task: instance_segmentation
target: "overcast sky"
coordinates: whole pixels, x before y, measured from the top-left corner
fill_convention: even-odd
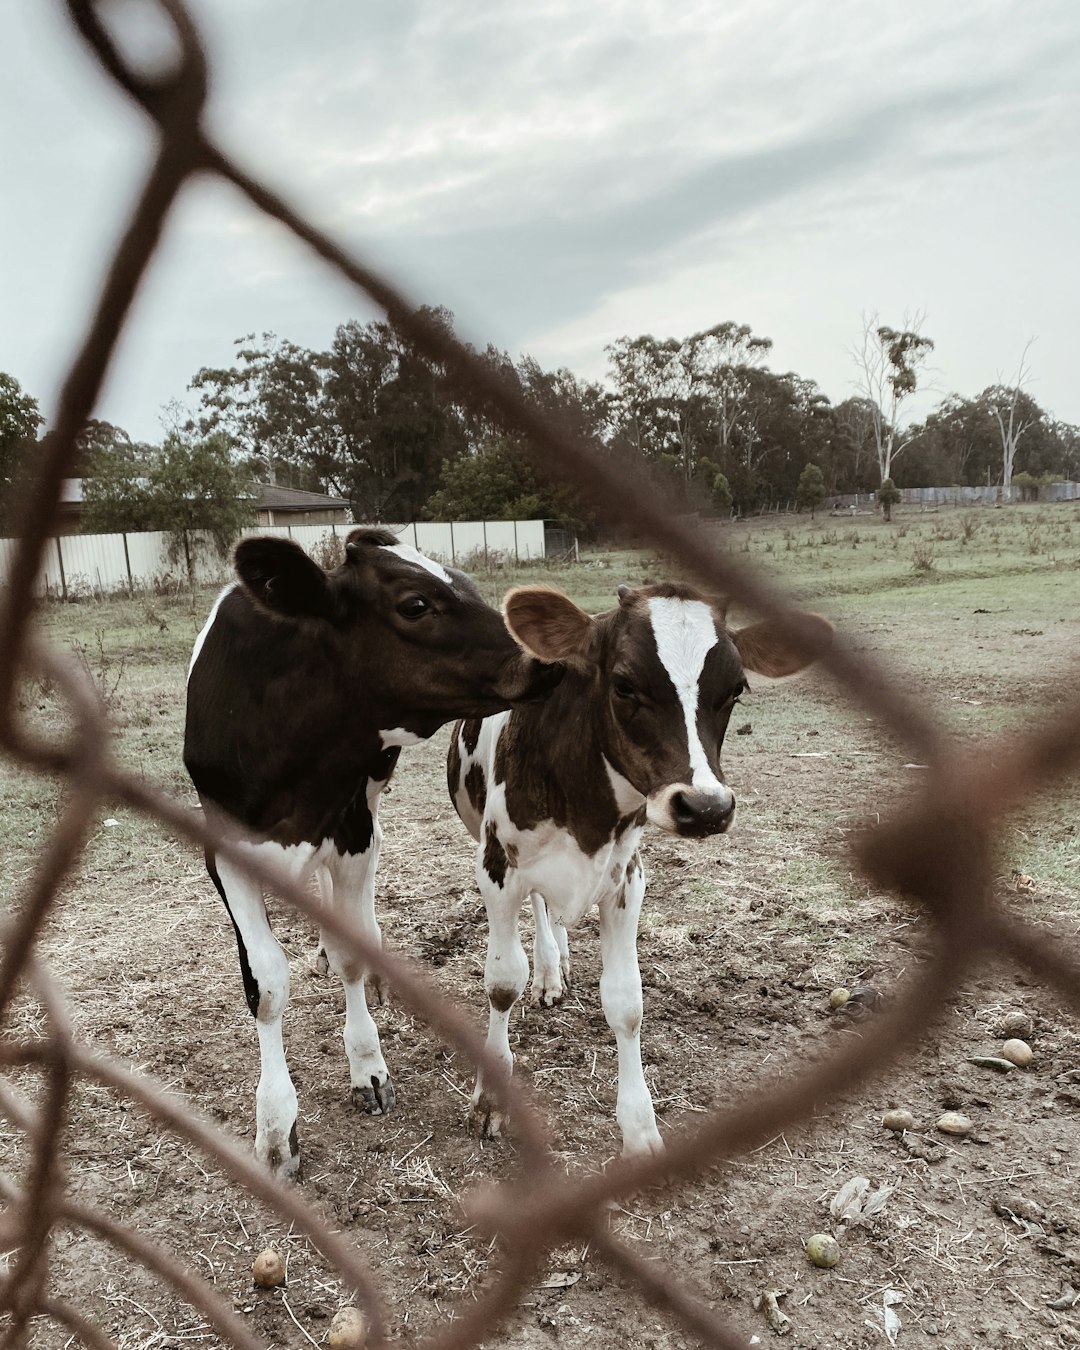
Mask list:
[[[463,336],[601,379],[605,345],[622,335],[680,336],[732,319],[775,341],[770,366],[814,379],[834,401],[854,393],[850,349],[868,312],[895,327],[917,311],[936,344],[930,403],[1013,377],[1028,338],[1032,395],[1054,416],[1080,423],[1077,328],[1080,299],[1080,8],[1075,0],[726,0],[534,0],[528,4],[466,0],[189,0],[212,52],[211,126],[230,151],[425,302],[449,306]],[[60,0],[0,0],[0,362],[48,411],[149,155],[148,132],[69,29]],[[266,330],[311,347],[328,347],[337,324],[374,311],[227,188],[202,181],[187,190],[137,309],[99,413],[141,439],[159,439],[161,405],[180,398],[198,367],[231,363],[234,338]],[[144,0],[116,0],[117,10],[141,10]]]

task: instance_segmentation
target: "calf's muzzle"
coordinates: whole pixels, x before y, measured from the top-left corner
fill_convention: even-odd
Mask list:
[[[702,790],[686,785],[673,785],[649,800],[648,817],[651,822],[669,831],[685,837],[706,837],[725,832],[733,822],[736,802],[733,793],[723,784],[718,789]]]

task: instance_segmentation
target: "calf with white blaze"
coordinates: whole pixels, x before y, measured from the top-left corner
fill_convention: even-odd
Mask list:
[[[197,640],[189,669],[184,759],[208,819],[251,855],[276,859],[300,883],[317,874],[324,904],[357,921],[371,939],[381,940],[374,908],[374,883],[381,837],[377,806],[403,746],[416,743],[456,717],[494,714],[550,692],[562,671],[527,656],[466,575],[428,559],[384,530],[358,529],[348,535],[344,564],[327,573],[290,540],[246,538],[236,548],[237,581],[221,595]],[[289,962],[269,927],[262,887],[231,862],[209,850],[206,865],[234,924],[246,997],[258,1029],[262,1068],[256,1096],[256,1155],[279,1175],[298,1171],[297,1101],[282,1044],[282,1018],[289,993]],[[373,1115],[394,1105],[394,1091],[366,1001],[365,968],[325,930],[322,947],[345,988],[344,1038],[355,1101]]]
[[[635,939],[646,882],[638,848],[646,820],[674,834],[701,838],[725,832],[734,818],[735,798],[724,782],[718,757],[733,707],[746,688],[747,671],[774,677],[793,674],[809,662],[802,650],[768,621],[734,631],[726,627],[723,607],[687,586],[659,585],[636,590],[620,586],[618,608],[592,618],[558,591],[526,587],[509,592],[504,607],[507,626],[526,650],[545,661],[566,663],[566,677],[545,704],[457,724],[450,749],[447,778],[455,809],[478,842],[476,874],[490,923],[485,981],[489,1004],[488,1049],[508,1077],[514,1064],[508,1037],[509,1012],[524,990],[529,970],[518,927],[521,905],[531,898],[535,916],[533,998],[544,1006],[558,1001],[570,974],[566,929],[598,905],[602,959],[601,1002],[618,1047],[617,1117],[626,1154],[651,1153],[662,1146],[641,1062],[642,991]],[[480,1076],[471,1101],[477,1124],[485,1135],[499,1135],[504,1119]],[[808,623],[821,638],[832,632],[828,621],[810,615]]]

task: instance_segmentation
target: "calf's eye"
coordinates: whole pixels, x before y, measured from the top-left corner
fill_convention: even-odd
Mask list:
[[[633,684],[628,680],[622,677],[616,677],[613,681],[612,687],[616,696],[622,699],[631,699],[635,697],[635,690]]]
[[[396,608],[398,613],[404,618],[411,620],[417,619],[427,612],[431,607],[427,599],[419,595],[408,597],[397,604]]]
[[[714,706],[718,713],[733,706],[740,701],[741,694],[747,692],[748,688],[746,682],[740,681],[734,686],[726,697],[718,699]]]

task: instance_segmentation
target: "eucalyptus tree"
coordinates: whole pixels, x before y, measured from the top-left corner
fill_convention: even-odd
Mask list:
[[[200,409],[185,431],[205,437],[222,431],[227,435],[236,455],[252,478],[271,483],[303,488],[317,488],[321,485],[313,466],[325,428],[325,402],[326,356],[268,332],[237,338],[235,362],[231,367],[200,368],[188,386],[200,395]]]
[[[657,339],[651,335],[622,338],[608,347],[619,437],[649,458],[673,457],[685,485],[691,484],[697,473],[697,461],[704,456],[722,462],[747,411],[753,373],[760,369],[772,345],[771,339],[755,336],[749,326],[725,322],[682,338]]]
[[[876,314],[865,316],[860,343],[852,352],[858,371],[857,384],[859,395],[870,405],[878,470],[882,482],[892,477],[893,462],[909,441],[900,428],[903,407],[916,391],[919,374],[934,346],[934,342],[920,332],[922,317],[906,318],[907,328],[899,330],[880,324]]]

